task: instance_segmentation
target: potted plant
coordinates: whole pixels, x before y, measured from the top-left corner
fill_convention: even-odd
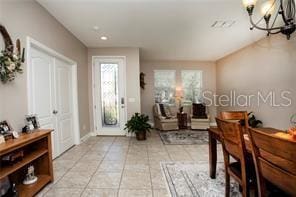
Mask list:
[[[152,129],[151,125],[148,123],[149,119],[149,117],[148,116],[143,114],[135,113],[131,118],[126,124],[125,130],[128,130],[128,132],[135,133],[136,135],[137,140],[146,140],[146,133],[151,131],[149,130]]]
[[[249,126],[251,126],[253,128],[257,128],[263,124],[261,120],[257,120],[253,113],[254,112],[250,112],[249,114],[248,112],[249,121],[248,119]]]

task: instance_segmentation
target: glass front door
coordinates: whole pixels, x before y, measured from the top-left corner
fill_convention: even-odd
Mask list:
[[[95,60],[96,74],[95,78],[97,79],[95,87],[97,92],[96,105],[96,121],[96,129],[99,135],[125,135],[124,127],[125,121],[125,99],[124,92],[125,84],[123,72],[124,70],[124,60],[119,58],[111,59],[101,59],[99,58]]]
[[[102,125],[105,127],[118,127],[119,125],[119,104],[118,83],[118,64],[112,64],[102,63],[100,64],[101,70],[101,104],[102,108],[101,109]]]

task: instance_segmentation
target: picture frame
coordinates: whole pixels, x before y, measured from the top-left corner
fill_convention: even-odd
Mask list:
[[[40,127],[40,126],[37,115],[27,115],[26,118],[26,124],[29,129],[29,130],[33,130],[41,128]]]
[[[10,133],[14,130],[13,129],[9,123],[8,121],[4,120],[5,121],[1,121],[0,124],[0,133],[1,135],[5,135]]]

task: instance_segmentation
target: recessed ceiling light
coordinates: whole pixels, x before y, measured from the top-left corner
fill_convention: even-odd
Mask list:
[[[101,40],[106,40],[109,39],[105,36],[101,36]]]

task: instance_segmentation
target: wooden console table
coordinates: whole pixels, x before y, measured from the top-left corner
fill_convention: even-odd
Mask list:
[[[9,140],[4,143],[0,144],[0,157],[2,162],[2,157],[8,154],[19,150],[23,150],[24,156],[22,160],[12,165],[3,165],[0,163],[0,179],[4,178],[8,176],[10,181],[16,184],[17,190],[20,197],[31,197],[33,196],[49,183],[53,181],[52,148],[51,141],[51,134],[52,130],[37,130],[32,133],[28,134],[21,134],[18,139],[13,139]],[[23,179],[24,180],[27,168],[31,163],[35,169],[35,174],[38,178],[37,182],[30,185],[26,185],[22,184]]]

